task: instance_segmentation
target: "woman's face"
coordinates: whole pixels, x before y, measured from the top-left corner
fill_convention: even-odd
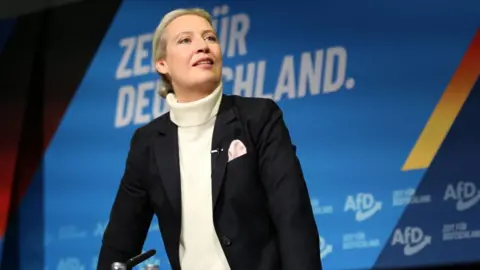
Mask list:
[[[161,73],[169,75],[172,85],[174,89],[185,89],[198,91],[207,94],[213,90],[221,80],[222,70],[222,55],[220,46],[213,28],[204,18],[196,15],[184,15],[175,19],[169,24],[165,30],[166,54],[164,59],[159,60],[156,64],[157,70]]]

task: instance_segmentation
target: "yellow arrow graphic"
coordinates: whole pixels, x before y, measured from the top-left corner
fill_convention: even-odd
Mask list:
[[[427,123],[410,153],[401,170],[404,171],[428,168],[445,138],[472,89],[476,81],[480,75],[480,28],[473,39],[460,63],[460,64],[431,115]]]

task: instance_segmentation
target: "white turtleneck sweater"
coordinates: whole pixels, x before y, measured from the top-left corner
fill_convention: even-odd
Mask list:
[[[181,177],[182,219],[179,253],[181,268],[185,270],[230,270],[229,266],[217,236],[213,222],[212,188],[211,173],[211,149],[214,125],[222,97],[222,85],[220,84],[209,96],[193,102],[183,103],[178,103],[173,92],[167,95],[166,100],[170,108],[170,118],[178,127],[179,160]]]

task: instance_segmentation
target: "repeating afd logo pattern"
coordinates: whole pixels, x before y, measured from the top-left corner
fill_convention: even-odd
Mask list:
[[[381,210],[383,204],[379,201],[376,201],[373,195],[369,193],[359,193],[355,196],[348,196],[345,205],[344,212],[351,211],[355,212],[355,221],[361,222],[366,220],[374,216],[377,212]]]
[[[432,236],[424,232],[422,228],[417,226],[407,226],[400,228],[396,228],[393,233],[390,242],[391,247],[399,246],[403,247],[401,254],[408,257],[416,255],[433,243]],[[375,219],[382,209],[382,202],[377,200],[372,193],[358,193],[354,195],[346,195],[344,208],[344,216],[351,212],[355,213],[354,218],[359,224],[371,219]],[[58,229],[58,233],[54,235],[48,233],[45,239],[45,245],[58,244],[65,241],[72,243],[76,241],[90,241],[101,238],[108,222],[98,222],[89,230],[82,230],[72,225],[63,226]],[[474,183],[460,181],[455,184],[448,184],[445,189],[445,194],[443,198],[445,202],[455,201],[456,211],[462,212],[474,209],[478,200],[478,192]],[[369,237],[365,231],[358,231],[354,233],[343,233],[340,250],[346,251],[360,249],[381,248],[384,244],[381,239]],[[474,230],[469,230],[467,222],[461,222],[453,224],[445,224],[442,229],[443,238],[436,241],[453,241],[473,239],[480,239],[480,227]],[[432,203],[432,196],[428,194],[416,195],[413,188],[408,189],[392,191],[392,203],[388,207],[392,209],[401,205],[420,205]],[[93,259],[82,260],[74,256],[66,256],[57,262],[56,270],[79,270],[90,269],[86,266],[90,265],[92,269],[96,269],[97,256],[93,255]],[[327,217],[335,214],[333,205],[322,205],[318,199],[312,198],[311,204],[316,217]],[[335,245],[321,236],[320,241],[321,258],[326,260],[334,253]],[[141,265],[152,263],[160,265],[169,265],[168,259],[162,260],[157,255]],[[158,223],[152,223],[150,227],[149,232],[160,238]]]
[[[422,250],[430,243],[431,245],[432,237],[428,235],[424,235],[423,230],[418,227],[405,227],[403,230],[398,228],[395,230],[392,241],[391,246],[400,245],[404,246],[403,253],[406,256],[410,256],[414,255]]]
[[[477,189],[475,183],[471,182],[464,182],[460,181],[462,182],[458,182],[456,186],[452,185],[448,185],[444,197],[444,201],[449,201],[451,200],[456,201],[456,209],[459,211],[465,211],[475,206],[480,200],[480,190]]]

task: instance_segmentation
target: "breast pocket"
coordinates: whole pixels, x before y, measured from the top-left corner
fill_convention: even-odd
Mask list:
[[[245,169],[250,169],[255,163],[255,156],[253,152],[252,154],[253,148],[248,145],[243,145],[240,140],[234,140],[230,146],[227,153],[228,157],[227,170],[240,169],[243,167]]]
[[[256,149],[251,143],[249,139],[243,136],[238,136],[237,139],[232,140],[227,150],[228,160],[229,160],[226,165],[225,183],[231,188],[235,189],[236,193],[241,193],[250,190],[255,182],[258,181],[258,174],[259,176],[257,161]]]
[[[243,155],[229,161],[226,166],[226,177],[231,181],[240,181],[244,183],[247,183],[257,177],[258,170],[256,158],[255,154],[247,153]]]
[[[228,160],[227,166],[233,164],[238,163],[239,160],[240,162],[244,161],[249,158],[249,153],[245,153],[240,156],[233,158],[229,161]]]
[[[234,159],[227,163],[225,177],[223,185],[224,193],[224,200],[228,201],[232,205],[238,210],[241,209],[241,212],[246,213],[256,211],[255,209],[265,201],[260,175],[256,153],[248,153],[244,155]]]

